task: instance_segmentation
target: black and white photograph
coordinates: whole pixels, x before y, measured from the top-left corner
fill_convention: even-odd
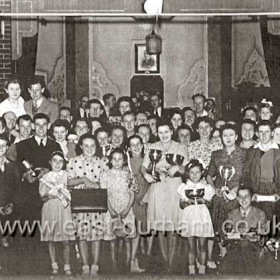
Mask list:
[[[171,279],[211,279],[215,280],[280,279],[280,0],[235,0],[229,1],[179,0],[0,0],[0,280],[61,279]]]

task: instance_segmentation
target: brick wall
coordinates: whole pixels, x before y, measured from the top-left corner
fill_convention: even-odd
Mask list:
[[[0,98],[2,99],[4,92],[4,82],[8,79],[12,77],[12,52],[11,37],[12,39],[11,32],[11,21],[8,17],[4,19],[5,25],[5,34],[3,37],[0,33]],[[4,12],[8,13],[11,12],[11,0],[0,0],[0,11],[6,13]],[[0,20],[1,18],[1,12],[0,14]]]

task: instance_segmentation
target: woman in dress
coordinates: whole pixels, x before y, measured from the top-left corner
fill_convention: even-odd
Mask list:
[[[98,142],[94,136],[90,134],[85,134],[80,137],[78,144],[82,150],[82,154],[70,159],[67,169],[68,171],[68,186],[74,188],[83,189],[100,188],[99,182],[101,173],[105,171],[107,168],[105,161],[96,156],[98,154],[99,150]],[[99,269],[98,263],[99,259],[101,241],[104,237],[104,231],[101,226],[104,222],[104,214],[94,213],[73,213],[73,220],[76,225],[79,248],[81,255],[83,276],[86,276],[90,274],[93,276],[97,274]],[[91,271],[89,267],[89,257],[88,248],[90,244],[91,250],[92,260]]]
[[[17,118],[22,115],[26,114],[24,107],[24,99],[20,96],[21,92],[21,88],[20,81],[16,79],[14,79],[6,82],[5,86],[5,90],[8,95],[8,96],[4,101],[0,103],[0,116],[3,116],[3,114],[10,111],[14,113],[15,114]]]
[[[179,222],[183,211],[178,207],[179,203],[179,198],[177,194],[177,189],[182,182],[181,175],[184,171],[184,167],[188,161],[187,148],[183,145],[172,140],[173,127],[169,121],[162,120],[157,123],[157,130],[160,141],[157,142],[150,145],[149,150],[146,152],[142,166],[141,171],[146,181],[151,185],[145,200],[148,204],[147,214],[148,228],[158,233],[160,243],[160,247],[162,255],[166,264],[166,268],[170,269],[174,258],[177,239],[176,231],[179,229]],[[156,165],[156,169],[160,175],[160,182],[155,177],[148,173],[148,169],[151,163],[149,156],[150,150],[157,150],[162,153],[162,157]],[[168,163],[166,158],[167,154],[177,154],[183,156],[184,158],[180,165],[171,165]]]
[[[208,169],[207,182],[212,185],[216,191],[216,195],[212,199],[213,204],[212,215],[212,219],[215,232],[220,232],[222,228],[222,224],[227,218],[227,213],[238,206],[238,202],[235,198],[237,189],[242,178],[243,169],[246,157],[246,153],[247,151],[238,147],[236,143],[238,136],[236,126],[231,124],[226,124],[221,129],[222,140],[225,148],[212,152],[211,161]],[[229,170],[228,180],[226,183],[224,177],[225,169]],[[223,257],[226,252],[225,248],[220,245],[221,254]],[[226,184],[228,191],[222,189]],[[229,195],[225,195],[229,192],[230,191]]]

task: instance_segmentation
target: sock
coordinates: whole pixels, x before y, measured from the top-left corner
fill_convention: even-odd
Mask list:
[[[189,273],[190,274],[195,274],[195,266],[194,265],[190,265],[189,267],[188,265]]]

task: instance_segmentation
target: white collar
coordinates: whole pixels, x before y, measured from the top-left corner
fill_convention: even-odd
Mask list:
[[[39,138],[39,137],[35,135],[34,137],[38,145],[40,145],[41,141],[41,138]],[[46,136],[43,140],[42,138],[43,141],[42,142],[45,147],[47,142],[47,138]]]
[[[256,145],[255,143],[254,148],[258,148],[262,151],[265,152],[271,149],[279,149],[279,147],[277,143],[272,140],[271,141],[271,142],[268,148],[264,148],[261,142],[259,141]]]
[[[35,101],[36,100],[32,100],[34,104],[36,101],[37,108],[40,107],[44,99],[43,95],[40,99]]]
[[[245,217],[247,217],[251,209],[251,206],[245,211],[241,209],[241,207],[240,207],[240,211],[242,216],[244,215]],[[245,214],[245,215],[244,214]]]
[[[10,162],[5,156],[2,163],[2,166],[1,164],[0,168],[3,173],[5,170],[5,163],[9,163]]]

